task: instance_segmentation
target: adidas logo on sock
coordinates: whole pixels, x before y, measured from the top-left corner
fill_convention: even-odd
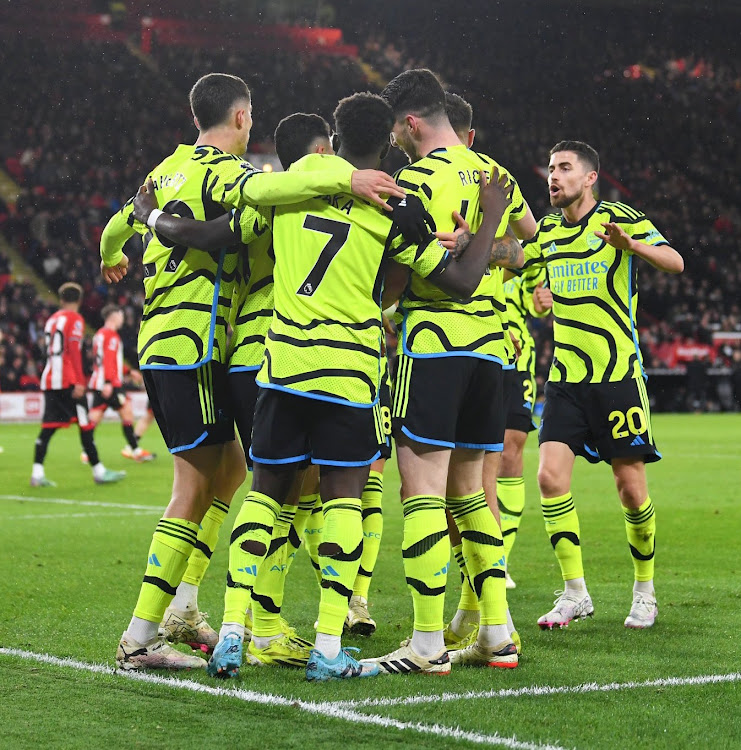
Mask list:
[[[321,569],[322,576],[323,575],[328,576],[339,577],[340,574],[331,566],[327,566],[327,567]]]
[[[240,568],[239,567],[238,572],[242,572],[246,574],[256,576],[257,574],[257,567],[256,565],[252,565],[244,568]]]
[[[162,566],[157,557],[154,553],[150,555],[148,559],[148,563],[157,567],[162,567]]]

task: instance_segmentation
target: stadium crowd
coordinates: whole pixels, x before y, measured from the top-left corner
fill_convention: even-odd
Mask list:
[[[547,149],[560,137],[576,133],[599,149],[606,175],[599,188],[605,197],[631,202],[647,211],[684,254],[687,272],[670,278],[641,267],[639,324],[648,367],[674,368],[695,359],[695,346],[704,346],[706,365],[733,366],[741,340],[716,343],[714,332],[741,333],[741,309],[736,291],[741,261],[739,186],[734,177],[734,146],[741,116],[741,72],[703,52],[691,54],[665,46],[605,45],[599,55],[571,61],[568,68],[554,66],[545,78],[536,66],[523,66],[513,79],[507,68],[518,52],[514,39],[497,37],[498,54],[482,65],[461,69],[457,47],[424,43],[433,26],[410,24],[401,35],[378,28],[355,40],[349,18],[337,13],[349,41],[359,43],[361,60],[385,80],[406,68],[427,65],[440,72],[447,85],[473,103],[478,146],[498,156],[517,175],[537,216],[549,211],[544,180],[535,170],[545,165]],[[0,206],[1,231],[53,290],[70,278],[85,288],[83,314],[91,326],[100,325],[100,309],[109,301],[122,305],[127,319],[121,332],[127,356],[131,361],[141,306],[141,265],[135,264],[123,288],[112,290],[100,282],[97,247],[103,226],[141,180],[142,170],[165,154],[173,141],[192,141],[196,133],[184,104],[184,92],[203,70],[232,70],[243,75],[254,91],[253,152],[272,150],[272,130],[280,118],[295,110],[313,111],[328,117],[338,98],[353,91],[378,88],[378,78],[370,79],[355,59],[285,52],[203,50],[182,55],[180,48],[157,48],[153,58],[166,84],[159,87],[156,108],[151,101],[152,70],[122,46],[89,42],[74,46],[58,42],[43,45],[21,36],[3,40],[10,57],[27,61],[24,77],[15,76],[11,65],[0,70],[0,87],[6,100],[16,103],[0,139],[0,159],[22,190],[15,207]],[[23,348],[18,377],[42,366],[30,322],[4,322],[6,338]],[[545,59],[557,55],[561,38],[542,20],[534,32]],[[535,329],[541,342],[538,369],[541,380],[551,360],[550,322],[538,322]],[[472,48],[487,41],[487,29],[466,26]],[[3,300],[23,298],[32,287],[3,291]],[[625,117],[605,119],[602,114],[607,101]],[[523,107],[522,92],[538,92],[537,100]],[[397,153],[386,164],[390,170],[403,165]],[[593,87],[594,97],[579,96],[585,85]],[[60,64],[71,74],[60,77]],[[129,247],[135,258],[141,250]]]

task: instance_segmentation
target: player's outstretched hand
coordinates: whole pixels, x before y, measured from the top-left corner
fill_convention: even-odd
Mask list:
[[[459,258],[464,250],[471,233],[469,224],[458,211],[452,211],[452,217],[456,224],[456,229],[451,232],[435,232],[435,235],[441,243],[451,254],[455,259]]]
[[[405,193],[395,182],[391,176],[384,172],[377,170],[355,170],[351,177],[351,189],[353,194],[367,199],[377,204],[388,211],[392,211],[392,207],[382,196],[395,196],[399,198],[405,198]]]
[[[391,218],[402,233],[406,241],[411,244],[420,245],[427,240],[436,227],[433,219],[424,207],[423,203],[417,196],[410,194],[403,198],[391,197],[387,200],[392,209]]]
[[[491,176],[491,182],[488,181],[484,171],[480,170],[479,202],[484,214],[491,213],[497,214],[503,216],[507,209],[510,205],[514,188],[514,182],[509,180],[509,176],[505,173],[500,175],[497,167],[494,167]]]
[[[611,222],[606,222],[601,224],[605,228],[605,232],[594,232],[595,235],[606,242],[614,248],[625,251],[631,249],[631,238],[617,223]]]
[[[536,311],[541,314],[546,312],[553,308],[553,296],[551,290],[543,285],[543,282],[540,282],[533,291],[533,305]]]
[[[106,266],[101,260],[101,273],[106,283],[110,284],[119,282],[126,276],[129,263],[128,257],[124,254],[117,265],[113,266]]]
[[[152,210],[159,208],[158,202],[155,193],[155,187],[151,177],[139,189],[133,203],[133,212],[134,218],[145,225]]]

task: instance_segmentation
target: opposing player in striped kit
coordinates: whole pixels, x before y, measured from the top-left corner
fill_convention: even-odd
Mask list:
[[[99,459],[98,452],[93,437],[94,426],[90,420],[86,398],[86,385],[82,365],[81,348],[84,330],[84,321],[79,312],[83,293],[79,284],[68,282],[59,287],[60,309],[49,318],[44,329],[44,337],[47,362],[42,374],[41,383],[45,403],[41,431],[36,441],[31,480],[32,487],[53,487],[57,484],[45,477],[44,462],[50,441],[57,429],[67,427],[76,422],[79,428],[82,446],[89,459],[93,472],[93,478],[96,483],[109,483],[119,481],[126,473],[108,470]]]
[[[90,410],[90,420],[95,428],[100,423],[107,408],[110,408],[118,413],[127,445],[122,451],[123,456],[139,462],[150,462],[157,456],[139,447],[133,424],[133,412],[130,400],[122,387],[124,368],[122,340],[118,332],[123,324],[124,316],[122,309],[115,305],[108,305],[100,312],[105,323],[96,333],[93,339],[94,368],[87,387],[93,392],[93,401]],[[82,461],[87,464],[89,458],[86,453],[82,453]]]

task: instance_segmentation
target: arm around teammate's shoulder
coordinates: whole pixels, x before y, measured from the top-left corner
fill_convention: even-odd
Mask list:
[[[450,296],[458,298],[469,298],[478,286],[491,260],[492,248],[501,222],[511,202],[512,184],[507,185],[507,174],[501,176],[495,169],[492,173],[492,182],[488,183],[484,172],[480,172],[480,205],[484,213],[484,220],[475,235],[464,233],[457,237],[456,242],[465,245],[465,252],[454,261],[426,276],[428,280]]]
[[[219,249],[234,244],[236,239],[230,224],[230,213],[210,221],[202,221],[174,216],[159,209],[153,181],[149,179],[140,188],[134,199],[133,208],[133,217],[145,225],[155,228],[157,233],[178,244],[207,251]]]

